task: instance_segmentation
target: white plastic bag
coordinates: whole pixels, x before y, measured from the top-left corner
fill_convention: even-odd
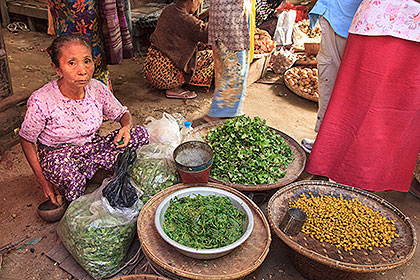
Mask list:
[[[150,143],[168,143],[172,144],[176,146],[181,142],[181,137],[179,120],[178,113],[174,118],[174,116],[164,112],[162,119],[156,119],[150,116],[146,118],[146,123],[145,127],[150,135]]]
[[[283,46],[290,45],[294,42],[292,40],[293,28],[296,17],[296,11],[294,10],[290,10],[288,11],[283,11],[278,15],[278,19],[276,29],[274,33],[273,39],[277,42],[278,45]]]

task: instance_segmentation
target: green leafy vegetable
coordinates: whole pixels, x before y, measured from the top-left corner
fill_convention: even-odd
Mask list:
[[[247,116],[240,116],[233,119],[228,120],[222,125],[212,129],[206,137],[206,140],[213,150],[214,162],[211,171],[211,176],[217,179],[228,182],[240,184],[271,184],[276,182],[285,176],[287,167],[293,160],[293,154],[288,144],[280,135],[276,134],[266,125],[266,121],[256,117],[253,119]]]
[[[227,197],[212,195],[204,196],[198,195],[194,197],[185,197],[172,199],[164,215],[163,230],[171,239],[183,245],[194,248],[201,249],[210,249],[222,247],[231,244],[240,238],[244,232],[243,226],[246,215],[239,211],[231,202]]]

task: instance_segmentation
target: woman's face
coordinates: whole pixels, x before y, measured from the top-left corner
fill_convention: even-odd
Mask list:
[[[62,81],[72,87],[83,87],[87,85],[90,81],[92,77],[94,70],[94,64],[91,52],[91,50],[80,42],[70,42],[61,47],[61,55],[59,59],[59,65],[58,69],[54,64],[53,67],[56,72],[62,79]]]

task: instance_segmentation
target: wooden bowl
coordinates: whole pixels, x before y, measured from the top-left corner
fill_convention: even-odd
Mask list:
[[[37,211],[40,218],[47,222],[52,223],[60,220],[64,214],[67,208],[67,203],[65,202],[60,206],[55,205],[49,200],[42,202],[38,207]]]

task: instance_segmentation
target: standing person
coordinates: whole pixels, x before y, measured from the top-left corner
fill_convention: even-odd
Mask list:
[[[318,66],[317,64],[318,72],[319,88],[318,111],[314,132],[318,132],[331,96],[338,71],[341,62],[348,33],[353,17],[358,7],[362,0],[319,0],[311,10],[309,14],[310,22],[310,28],[313,29],[319,20],[322,32],[320,51],[317,56]],[[313,139],[304,138],[302,141],[302,148],[310,154],[314,141]]]
[[[149,136],[144,126],[131,126],[131,116],[127,108],[121,104],[104,84],[92,78],[95,66],[93,60],[91,43],[85,38],[76,34],[71,34],[55,38],[48,50],[52,63],[52,67],[60,78],[48,83],[33,93],[27,103],[27,111],[19,133],[21,145],[25,155],[43,191],[45,197],[49,198],[53,204],[57,204],[56,197],[60,192],[65,194],[65,197],[69,202],[84,194],[87,180],[92,178],[99,169],[112,170],[114,166],[117,155],[128,147],[136,148],[149,142]],[[97,131],[101,125],[104,115],[111,120],[119,122],[122,127],[106,136],[98,136]]]
[[[381,191],[392,190],[408,192],[420,146],[420,77],[420,60],[416,58],[420,51],[420,26],[419,22],[420,8],[419,0],[364,0],[360,5],[353,20],[340,68],[332,95],[306,168],[309,173],[329,177],[336,182],[371,191]]]
[[[253,50],[253,36],[255,25],[254,21],[255,5],[255,0],[210,0],[209,23],[209,44],[212,45],[215,68],[215,87],[213,100],[209,112],[203,117],[204,121],[209,122],[228,117],[233,117],[242,114],[242,105],[245,95],[250,59],[250,54]]]

